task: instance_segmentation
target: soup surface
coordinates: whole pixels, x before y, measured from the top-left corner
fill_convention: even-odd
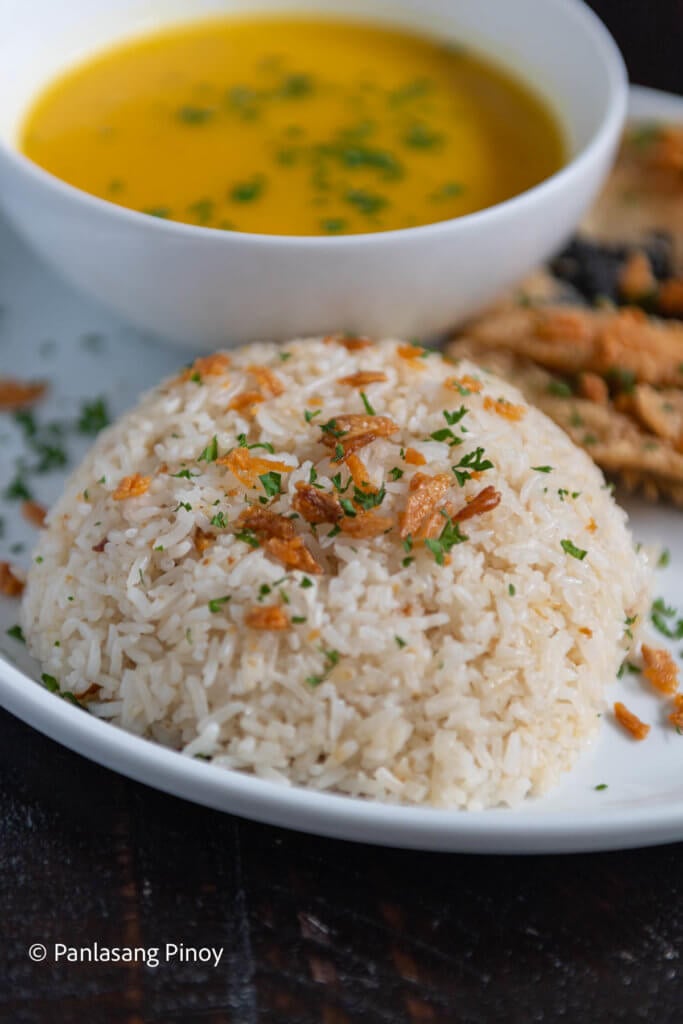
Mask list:
[[[150,215],[220,229],[293,235],[343,234],[397,229],[448,219],[490,206],[526,190],[559,169],[563,161],[563,143],[558,124],[543,101],[518,80],[464,48],[446,46],[419,35],[360,22],[255,16],[197,22],[136,39],[101,53],[61,77],[38,97],[24,124],[20,144],[26,155],[59,178],[99,197]]]

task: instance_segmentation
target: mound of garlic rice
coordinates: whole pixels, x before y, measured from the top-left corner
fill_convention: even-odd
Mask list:
[[[623,514],[594,464],[547,417],[525,403],[516,390],[468,361],[454,364],[415,345],[341,337],[252,346],[204,358],[142,398],[138,406],[101,435],[48,518],[28,578],[22,615],[27,644],[49,674],[99,717],[219,765],[287,783],[381,800],[466,808],[511,804],[552,787],[596,735],[600,712],[648,602],[650,572],[645,555],[636,552]]]

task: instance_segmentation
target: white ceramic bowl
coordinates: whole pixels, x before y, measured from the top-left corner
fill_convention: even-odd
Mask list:
[[[141,327],[201,349],[262,337],[280,338],[345,329],[380,335],[417,336],[440,331],[477,309],[547,256],[568,237],[606,175],[626,112],[627,88],[624,64],[608,32],[581,0],[341,0],[105,0],[30,0],[0,0],[0,202],[18,231],[64,276]],[[273,236],[225,232],[157,220],[94,198],[43,171],[16,150],[22,117],[38,91],[65,67],[114,41],[175,21],[246,10],[265,9],[356,16],[414,28],[446,40],[464,42],[520,74],[548,99],[563,123],[570,154],[568,165],[538,186],[504,203],[458,219],[399,231],[332,238]]]

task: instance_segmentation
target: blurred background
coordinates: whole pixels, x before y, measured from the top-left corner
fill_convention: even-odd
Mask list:
[[[589,4],[609,27],[624,55],[632,82],[683,94],[683,0],[588,0]]]

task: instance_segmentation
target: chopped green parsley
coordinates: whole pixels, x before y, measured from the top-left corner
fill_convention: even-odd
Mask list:
[[[249,445],[247,442],[246,434],[242,433],[237,436],[239,446],[248,449],[248,450],[263,449],[272,454],[274,453],[274,446],[269,442],[255,442]]]
[[[446,410],[443,410],[443,415],[448,425],[451,426],[460,422],[467,413],[467,408],[463,405],[461,405],[458,410],[450,412]]]
[[[264,190],[266,182],[262,176],[255,176],[252,179],[235,184],[232,188],[229,194],[229,198],[234,202],[240,203],[253,201],[260,198]]]
[[[68,691],[62,691],[58,680],[53,676],[47,673],[42,673],[41,677],[41,681],[44,687],[50,692],[59,696],[66,701],[84,710],[88,710],[84,706],[72,692]]]
[[[260,547],[260,543],[253,531],[247,529],[236,533],[234,535],[236,539],[242,541],[250,546],[254,548]]]
[[[380,506],[385,498],[386,491],[383,484],[377,492],[367,492],[363,491],[357,487],[354,487],[354,493],[353,500],[355,504],[365,511]]]
[[[91,436],[95,435],[109,424],[109,417],[105,401],[101,396],[90,403],[86,402],[81,407],[79,418],[77,422],[77,428],[79,432]]]
[[[323,433],[328,434],[335,438],[342,438],[349,432],[339,429],[338,427],[336,419],[332,418],[325,423],[320,424],[320,428]]]
[[[216,112],[215,108],[187,105],[177,109],[176,118],[186,124],[195,125],[204,124],[213,118]]]
[[[656,629],[665,637],[678,640],[683,638],[683,618],[678,617],[678,613],[674,607],[668,606],[662,598],[658,598],[653,603],[651,610],[651,620]]]
[[[328,218],[324,219],[320,222],[320,226],[323,231],[330,234],[336,234],[345,231],[347,226],[347,221],[343,218],[338,217],[336,218]]]
[[[578,560],[583,560],[587,553],[587,551],[578,547],[569,539],[564,539],[560,541],[562,549],[569,555]]]
[[[612,367],[605,375],[608,380],[622,393],[631,394],[635,390],[636,380],[636,374],[631,370],[620,367]]]
[[[463,486],[465,482],[471,478],[471,471],[480,472],[493,468],[493,464],[489,459],[483,458],[484,452],[484,447],[478,447],[475,451],[467,454],[461,458],[457,465],[452,466],[452,470],[460,486]]]
[[[435,131],[422,122],[415,122],[406,133],[403,138],[404,143],[412,148],[429,149],[439,146],[443,140],[443,135]]]
[[[271,471],[259,476],[265,492],[268,497],[273,497],[281,493],[281,474],[275,471]]]
[[[565,381],[558,379],[552,379],[548,384],[547,389],[549,393],[559,397],[571,397],[573,393],[571,386]]]
[[[217,435],[214,435],[211,441],[204,449],[198,457],[197,461],[204,461],[208,463],[216,461],[218,457],[218,450]]]
[[[331,478],[333,485],[335,489],[338,493],[343,494],[348,488],[352,482],[350,476],[345,485],[342,487],[341,477],[341,473],[338,472],[333,476]]]
[[[388,200],[382,195],[363,189],[349,189],[345,194],[344,198],[346,202],[355,207],[358,212],[367,216],[374,216],[388,204]]]
[[[14,478],[6,488],[3,493],[3,497],[8,500],[32,500],[33,496],[20,472],[17,472]]]
[[[460,528],[458,523],[453,521],[449,516],[445,515],[446,523],[438,539],[429,538],[425,541],[425,545],[433,554],[438,565],[443,565],[445,561],[445,555],[450,551],[453,546],[467,541],[468,537],[460,532]]]
[[[205,225],[209,223],[214,215],[215,208],[215,204],[210,198],[202,198],[188,206],[188,213],[194,217],[200,225]]]
[[[364,391],[360,391],[360,396],[363,403],[365,409],[368,415],[372,416],[377,415],[367,396]]]

